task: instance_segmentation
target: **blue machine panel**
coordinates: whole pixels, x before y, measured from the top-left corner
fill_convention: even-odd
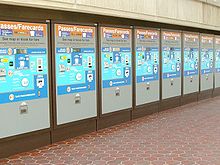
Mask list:
[[[162,66],[163,75],[163,79],[171,78],[175,78],[180,77],[181,73],[181,48],[173,47],[163,47],[162,52],[163,65]]]
[[[0,104],[22,101],[28,100],[39,99],[48,97],[48,77],[47,79],[48,70],[47,63],[48,65],[47,56],[47,25],[45,24],[28,23],[14,22],[1,22],[0,31],[0,35],[1,41],[5,42],[4,46],[0,46]]]
[[[107,88],[119,86],[126,86],[131,84],[131,59],[132,51],[130,46],[123,46],[123,43],[130,42],[131,38],[131,36],[130,31],[126,29],[104,28],[103,29],[103,35],[104,39],[108,42],[111,41],[112,43],[111,45],[103,43],[101,48],[102,64],[102,86],[103,88]]]
[[[191,48],[187,47],[189,48],[184,48],[184,76],[187,76],[198,75],[198,71],[199,55],[199,49],[197,48]]]
[[[84,26],[60,25],[58,24],[56,25],[57,31],[56,36],[57,40],[60,44],[56,46],[56,72],[57,90],[57,94],[60,95],[82,92],[94,91],[96,85],[95,81],[96,79],[95,75],[96,63],[96,53],[94,45],[95,29],[94,27]],[[77,45],[66,45],[66,48],[62,44],[62,40],[65,40],[66,43],[76,42],[77,40]],[[77,38],[74,42],[73,38]],[[85,43],[89,43],[86,45],[85,47]]]
[[[136,82],[139,83],[152,81],[160,79],[159,78],[159,32],[158,30],[148,29],[137,29],[136,32],[136,78]]]
[[[215,40],[215,72],[220,73],[220,38],[218,37],[216,37]]]
[[[205,74],[212,73],[213,71],[213,49],[203,48],[201,50],[201,74]]]

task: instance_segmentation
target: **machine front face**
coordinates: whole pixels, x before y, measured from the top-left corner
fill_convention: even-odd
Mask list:
[[[213,42],[214,38],[212,35],[208,35],[202,34],[200,37],[200,75],[201,73],[200,80],[200,90],[203,91],[211,89],[213,89],[213,77],[214,59]]]
[[[1,21],[0,24],[0,131],[0,138],[8,137],[25,133],[43,129],[50,128],[48,90],[48,50],[47,25],[40,23],[14,22],[5,22]]]
[[[181,94],[181,34],[180,32],[172,31],[162,31],[162,79],[162,99],[172,98],[173,97],[180,96]]]
[[[195,33],[184,33],[183,36],[183,48],[184,58],[184,62],[183,67],[184,65],[183,72],[184,75],[183,80],[183,95],[192,93],[200,91],[199,90],[199,34]]]
[[[215,58],[214,56],[215,62],[215,88],[219,88],[220,86],[220,36],[215,36]]]
[[[125,109],[132,108],[132,50],[131,29],[119,28],[105,27],[101,27],[101,74],[102,80],[101,84],[102,90],[102,114],[113,112]]]
[[[56,62],[55,66],[56,74],[57,107],[57,125],[62,124],[80,120],[97,116],[96,95],[96,46],[95,27],[89,26],[84,26],[61,24],[54,24],[55,32],[55,56]]]
[[[158,101],[159,99],[159,63],[160,65],[159,58],[159,50],[160,34],[159,30],[147,29],[135,29],[135,41],[136,63],[136,105],[140,105],[152,102]]]

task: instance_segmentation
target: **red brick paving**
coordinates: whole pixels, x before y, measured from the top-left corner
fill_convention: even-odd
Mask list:
[[[135,164],[140,165],[220,165],[220,97],[203,101],[198,103],[194,103],[149,116],[116,126],[96,132],[79,137],[71,139],[38,149],[30,152],[12,156],[6,159],[0,160],[0,164],[13,164],[20,165],[24,164],[31,165],[37,165],[42,164],[46,165],[53,164],[59,165],[74,164],[87,164],[102,165],[106,164],[113,165],[131,165]]]

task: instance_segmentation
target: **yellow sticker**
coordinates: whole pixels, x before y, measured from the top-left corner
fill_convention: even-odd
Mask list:
[[[61,56],[60,59],[63,60],[67,60],[67,56]]]
[[[6,63],[9,61],[7,58],[3,58],[5,59],[1,59],[1,62]]]

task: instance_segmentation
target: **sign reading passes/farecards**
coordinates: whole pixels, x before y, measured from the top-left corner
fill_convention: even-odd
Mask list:
[[[108,88],[118,86],[123,86],[130,85],[131,83],[131,34],[131,30],[129,29],[118,28],[102,27],[101,30],[102,34],[101,53],[102,63],[101,61],[102,71],[102,87],[104,88]]]
[[[137,29],[136,32],[136,73],[137,83],[146,82],[157,80],[158,80],[159,76],[159,31],[157,30],[151,30]]]
[[[48,97],[48,80],[47,76],[48,72],[47,63],[47,25],[45,24],[32,23],[18,22],[5,22],[1,21],[0,24],[0,104],[22,101],[28,100],[39,99]]]
[[[162,61],[163,59],[162,65],[163,79],[171,78],[175,78],[180,77],[181,73],[181,48],[176,44],[180,39],[181,41],[181,33],[177,32],[163,32],[162,37],[163,35],[163,40],[166,45],[162,47]]]
[[[96,53],[95,46],[95,27],[85,26],[68,25],[62,24],[56,24],[55,26],[56,34],[56,38],[55,42],[56,46],[56,72],[57,90],[57,94],[60,95],[82,92],[93,91],[95,90],[95,51]]]
[[[207,48],[202,47],[201,50],[201,74],[205,74],[212,73],[213,71],[213,48],[211,47],[205,47]],[[213,42],[213,37],[211,36],[201,36],[201,44],[206,45],[211,45]]]
[[[199,56],[199,36],[198,34],[184,33],[184,76],[189,76],[198,75]]]

